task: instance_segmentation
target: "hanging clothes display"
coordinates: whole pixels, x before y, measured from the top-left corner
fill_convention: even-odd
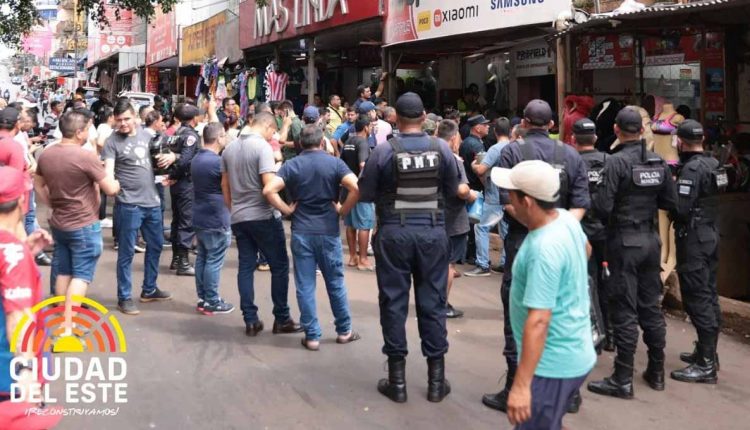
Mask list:
[[[215,91],[214,96],[218,104],[221,104],[223,100],[227,97],[228,93],[227,92],[227,87],[224,75],[222,75],[218,77]]]
[[[281,72],[277,63],[273,62],[266,68],[266,81],[265,85],[266,89],[266,102],[277,101],[283,101],[286,97],[286,88],[289,82],[289,77],[285,72]]]

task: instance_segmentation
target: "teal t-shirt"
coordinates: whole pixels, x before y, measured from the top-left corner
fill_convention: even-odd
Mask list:
[[[535,372],[537,376],[549,378],[576,378],[587,374],[595,366],[596,356],[593,344],[590,316],[586,246],[586,237],[577,219],[566,210],[558,209],[559,215],[557,219],[543,227],[529,232],[518,252],[512,268],[513,275],[510,302],[510,319],[520,358],[524,326],[529,309],[552,309],[552,316],[543,353]]]

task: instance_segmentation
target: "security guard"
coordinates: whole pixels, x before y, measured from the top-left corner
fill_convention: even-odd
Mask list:
[[[608,296],[606,286],[607,278],[603,275],[606,259],[606,229],[601,219],[597,218],[592,210],[587,212],[581,223],[584,231],[592,248],[592,253],[589,263],[589,274],[596,284],[596,293],[602,321],[605,338],[601,348],[607,351],[614,351],[613,332],[608,319]],[[572,129],[573,143],[587,166],[590,194],[593,202],[599,180],[608,155],[595,149],[597,139],[595,122],[587,118],[583,118],[574,123]]]
[[[414,289],[419,330],[422,341],[422,353],[427,357],[428,371],[428,401],[439,402],[450,393],[450,386],[444,375],[444,356],[448,349],[446,325],[446,291],[449,257],[449,241],[446,233],[443,209],[445,197],[457,195],[459,180],[459,171],[453,155],[445,141],[427,135],[421,130],[425,117],[423,102],[417,94],[409,92],[399,97],[395,106],[398,117],[399,136],[389,140],[388,144],[378,145],[368,159],[359,181],[360,202],[375,202],[378,218],[378,228],[373,244],[375,255],[382,331],[384,339],[383,353],[388,356],[388,378],[379,381],[377,390],[395,402],[406,402],[405,358],[407,354],[407,343],[405,329],[412,276],[415,281]]]
[[[719,192],[724,190],[728,182],[726,172],[721,168],[718,160],[703,152],[704,133],[701,124],[693,120],[686,120],[677,128],[678,148],[680,155],[680,164],[677,182],[677,206],[670,214],[675,223],[677,254],[677,268],[684,307],[697,331],[698,340],[694,353],[682,353],[679,358],[691,364],[686,368],[671,372],[671,377],[677,381],[709,383],[717,383],[718,357],[716,350],[721,320],[717,289],[718,244],[719,240],[717,221]]]
[[[590,199],[586,166],[578,153],[571,147],[549,137],[549,130],[554,124],[552,109],[546,101],[536,99],[529,102],[525,108],[521,127],[527,130],[526,138],[517,140],[507,145],[501,153],[500,167],[509,169],[522,161],[538,159],[553,165],[561,174],[561,186],[558,206],[567,209],[580,220],[590,206]],[[512,278],[512,267],[516,254],[528,232],[527,228],[514,218],[508,191],[500,189],[500,199],[505,208],[509,230],[504,242],[506,261],[501,288],[501,297],[504,313],[504,328],[505,346],[503,354],[506,358],[508,370],[504,389],[497,393],[485,394],[482,401],[486,406],[507,413],[507,398],[513,383],[518,361],[518,354],[510,323],[510,313],[509,301]],[[568,412],[577,412],[580,402],[580,397],[577,393]]]
[[[602,380],[589,383],[587,388],[594,393],[628,399],[633,397],[633,367],[638,335],[638,324],[643,330],[643,338],[648,348],[648,366],[643,376],[651,388],[658,391],[664,390],[664,353],[666,330],[664,317],[660,305],[662,286],[660,275],[660,243],[655,219],[658,209],[674,210],[676,202],[674,184],[669,167],[658,155],[647,150],[642,139],[642,119],[636,106],[627,106],[617,114],[614,130],[620,143],[609,158],[602,172],[594,203],[597,215],[609,220],[607,249],[610,257],[611,278],[609,284],[611,304],[611,318],[614,328],[614,338],[617,351],[614,374]]]
[[[194,276],[195,272],[189,260],[189,250],[191,249],[194,236],[192,219],[193,187],[190,171],[192,159],[200,146],[201,139],[194,127],[196,126],[196,118],[200,112],[196,106],[189,104],[181,104],[176,109],[175,114],[180,121],[182,125],[177,131],[174,138],[170,140],[170,150],[180,156],[169,176],[170,181],[176,181],[170,188],[172,209],[171,240],[173,248],[173,264],[170,268],[175,267],[177,276]]]

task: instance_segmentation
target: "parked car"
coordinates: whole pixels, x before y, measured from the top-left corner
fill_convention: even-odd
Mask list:
[[[134,107],[137,113],[141,106],[153,106],[154,102],[154,94],[142,92],[138,92],[124,91],[119,94],[118,97],[125,97],[129,99],[131,103]]]

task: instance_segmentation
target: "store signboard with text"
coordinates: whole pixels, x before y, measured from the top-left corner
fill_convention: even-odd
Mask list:
[[[571,10],[571,0],[387,0],[387,9],[384,30],[384,43],[388,45],[411,41],[472,33],[490,30],[516,27],[537,24],[551,24],[561,12]]]
[[[182,34],[180,66],[184,66],[194,64],[201,64],[216,54],[216,32],[217,28],[226,23],[226,12],[223,11],[203,21],[184,28]],[[222,43],[231,43],[231,41],[222,41]]]
[[[155,16],[152,21],[148,26],[147,30],[146,65],[150,65],[172,57],[177,54],[177,42],[174,10],[166,14],[162,12],[160,7],[156,7]]]
[[[546,41],[542,40],[534,43],[521,46],[513,50],[511,57],[514,64],[516,77],[523,77],[542,76],[556,73],[554,67],[553,52]]]
[[[622,34],[607,34],[581,37],[577,49],[578,69],[583,70],[612,69],[610,68],[631,67],[634,65],[634,39],[632,35]]]
[[[379,17],[380,13],[380,2],[376,0],[268,0],[266,6],[258,7],[256,1],[248,0],[240,3],[240,33],[239,37],[240,47],[243,49],[313,33],[326,29],[350,24],[371,18]]]
[[[89,16],[88,35],[87,40],[91,42],[87,46],[87,67],[92,67],[101,59],[119,51],[125,47],[130,47],[133,42],[133,15],[132,11],[124,10],[117,11],[116,7],[108,3],[104,5],[105,13],[108,23],[104,28],[100,29],[98,23]]]

